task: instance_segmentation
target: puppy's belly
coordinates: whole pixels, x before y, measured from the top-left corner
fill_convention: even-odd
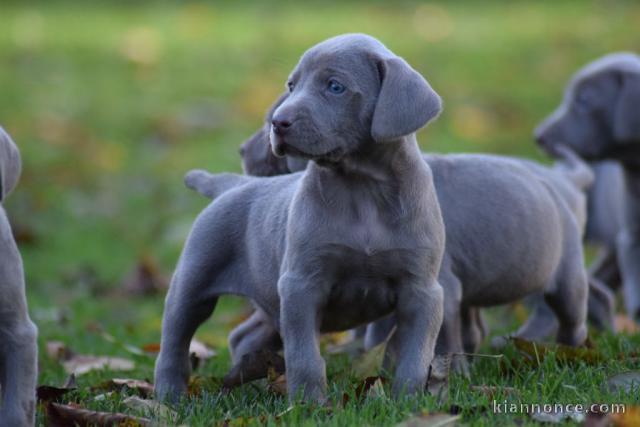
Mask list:
[[[501,282],[479,287],[468,293],[463,296],[463,304],[469,306],[487,307],[505,304],[514,302],[532,294],[541,292],[545,289],[544,282],[521,282],[517,283]]]
[[[322,332],[340,331],[349,329],[378,319],[392,312],[396,304],[396,293],[392,280],[382,280],[374,278],[356,277],[337,283],[333,288],[328,302],[322,313],[322,321],[321,328]]]

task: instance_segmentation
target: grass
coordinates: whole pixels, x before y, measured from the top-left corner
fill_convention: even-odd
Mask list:
[[[470,0],[457,2],[309,2],[302,4],[269,1],[214,4],[186,2],[18,2],[6,1],[0,8],[0,123],[13,135],[23,154],[24,170],[20,186],[6,204],[24,256],[31,313],[41,332],[40,383],[61,384],[67,376],[59,365],[44,354],[46,341],[61,340],[78,352],[132,357],[120,346],[104,340],[96,330],[106,330],[121,342],[138,346],[159,341],[162,295],[134,298],[121,292],[123,278],[144,258],[154,259],[165,273],[171,272],[193,219],[207,201],[183,189],[182,175],[195,166],[216,171],[239,171],[238,145],[260,125],[264,112],[283,87],[286,76],[304,50],[317,41],[342,32],[366,32],[378,37],[422,72],[446,101],[443,116],[418,135],[424,150],[443,152],[476,151],[526,156],[545,161],[530,139],[533,127],[558,104],[563,85],[574,70],[595,57],[614,50],[640,50],[640,36],[635,29],[640,18],[640,5],[633,1],[603,2],[474,2]],[[617,359],[619,352],[630,356],[639,343],[637,337],[603,335],[595,338],[596,347],[608,357],[601,366],[572,365],[568,367],[549,359],[536,368],[522,367],[505,374],[494,360],[478,360],[469,380],[453,377],[449,402],[440,407],[432,397],[394,402],[383,399],[354,402],[333,411],[299,407],[276,420],[274,416],[288,408],[285,400],[257,386],[246,386],[226,396],[211,393],[186,403],[179,410],[182,421],[194,425],[212,425],[226,418],[253,417],[252,423],[390,425],[422,410],[444,410],[452,403],[462,407],[463,421],[482,426],[530,421],[528,417],[495,415],[477,410],[487,399],[469,390],[469,383],[508,385],[521,390],[517,402],[619,401],[637,404],[637,396],[610,396],[600,387],[608,374],[638,367],[637,358]],[[228,367],[225,336],[247,306],[238,299],[226,298],[211,320],[199,330],[198,337],[218,348],[220,355],[205,365],[199,375],[220,377]],[[328,361],[332,398],[337,402],[355,383],[345,372],[349,362],[343,358]],[[94,409],[121,409],[121,396],[97,403],[86,390],[71,397]],[[511,331],[522,318],[505,309],[494,315],[495,334]],[[142,356],[128,376],[152,379],[153,358]],[[102,372],[80,377],[79,384],[86,387],[121,373]]]

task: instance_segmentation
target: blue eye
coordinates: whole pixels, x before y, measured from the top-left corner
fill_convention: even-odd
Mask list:
[[[328,83],[328,89],[331,93],[335,94],[339,94],[343,93],[346,89],[343,85],[334,79],[330,79]]]
[[[294,83],[292,81],[288,81],[290,82],[287,82],[287,85],[289,92],[292,92],[294,88]]]

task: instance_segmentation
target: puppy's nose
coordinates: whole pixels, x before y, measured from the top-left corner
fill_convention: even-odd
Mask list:
[[[290,120],[286,119],[273,119],[272,122],[273,131],[277,134],[284,134],[291,127],[292,123]]]

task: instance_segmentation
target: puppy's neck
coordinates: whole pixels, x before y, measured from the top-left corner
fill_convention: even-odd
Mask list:
[[[315,162],[314,167],[330,170],[333,174],[370,179],[377,181],[387,181],[397,179],[416,167],[422,169],[425,165],[415,135],[411,134],[392,141],[379,142],[369,141],[356,151],[345,156],[340,161],[333,163],[321,163]]]

